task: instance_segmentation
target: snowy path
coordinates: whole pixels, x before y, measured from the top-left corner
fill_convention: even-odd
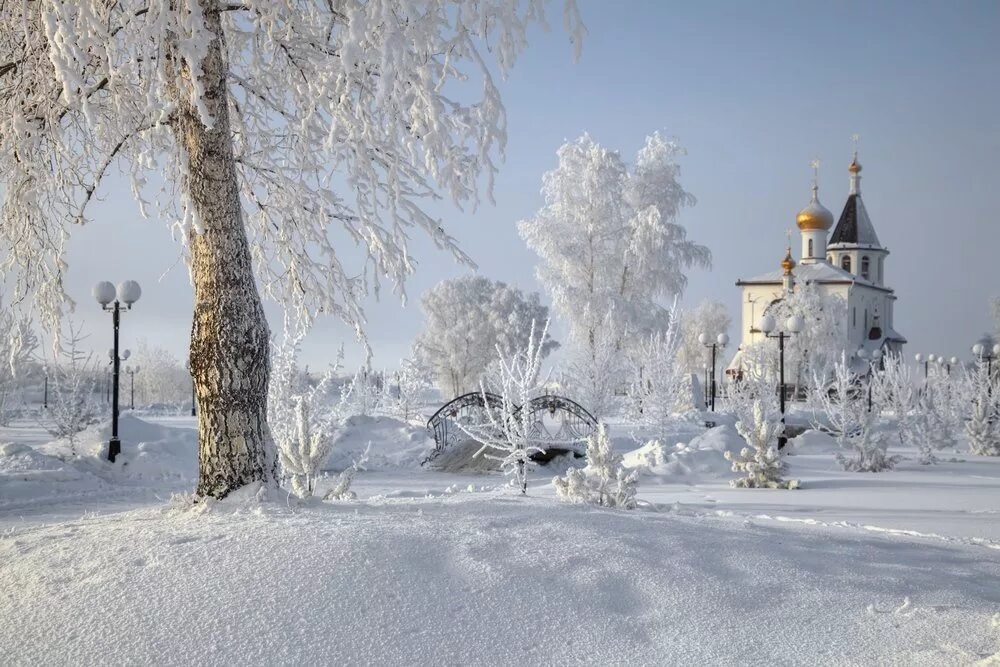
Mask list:
[[[277,505],[233,512],[227,506],[201,515],[178,509],[148,509],[18,530],[0,542],[0,652],[17,664],[190,663],[309,664],[539,664],[543,663],[722,664],[966,664],[1000,653],[1000,560],[990,548],[933,543],[904,537],[649,511],[629,513],[559,505],[546,499],[513,497],[500,492],[462,493],[439,499],[347,503],[289,511]]]

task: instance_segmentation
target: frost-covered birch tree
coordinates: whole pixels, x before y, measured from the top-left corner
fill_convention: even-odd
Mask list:
[[[300,302],[307,317],[321,312],[341,317],[363,337],[362,297],[386,279],[398,290],[415,266],[409,250],[409,230],[424,230],[439,248],[470,261],[423,204],[444,194],[456,203],[477,205],[484,181],[488,194],[506,138],[505,114],[493,72],[506,76],[525,47],[528,26],[544,21],[544,1],[428,0],[321,1],[317,0],[80,0],[72,2],[6,0],[0,25],[0,268],[13,275],[14,302],[37,309],[51,331],[68,304],[64,291],[67,241],[73,227],[84,222],[105,177],[117,169],[127,172],[140,210],[169,222],[185,243],[195,298],[190,357],[199,403],[199,494],[220,497],[250,482],[273,483],[274,456],[266,421],[269,333],[258,290],[288,302]],[[583,31],[573,0],[565,0],[565,23],[578,45]],[[361,247],[361,260],[351,266],[343,247]]]
[[[541,257],[537,275],[551,298],[555,312],[568,326],[571,346],[597,355],[601,334],[607,332],[605,318],[613,312],[619,335],[640,339],[665,326],[667,310],[664,304],[684,290],[687,281],[686,272],[694,266],[710,266],[710,250],[688,239],[686,230],[677,220],[682,207],[694,204],[694,198],[680,186],[677,158],[684,152],[677,144],[656,134],[648,137],[630,169],[618,153],[601,146],[587,135],[559,147],[557,168],[543,175],[544,206],[532,217],[519,223],[518,228],[527,245]],[[624,348],[626,340],[611,343]]]

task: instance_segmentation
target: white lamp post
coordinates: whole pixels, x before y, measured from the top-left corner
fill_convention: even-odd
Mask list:
[[[93,295],[103,310],[111,312],[113,319],[113,332],[114,346],[110,352],[112,359],[112,434],[109,442],[108,455],[109,461],[114,462],[121,449],[118,433],[119,379],[120,372],[119,339],[120,314],[122,304],[128,311],[141,295],[141,289],[138,283],[134,281],[124,281],[116,287],[110,282],[103,281],[96,284],[93,289]],[[128,359],[129,353],[126,349],[124,358]]]
[[[784,347],[785,339],[796,333],[801,332],[804,327],[804,320],[801,316],[793,315],[785,320],[785,330],[779,330],[776,334],[772,334],[776,327],[775,318],[771,315],[767,314],[760,319],[759,328],[767,338],[777,338],[779,346],[779,386],[781,421],[783,425],[782,432],[778,439],[778,446],[781,450],[787,442],[787,438],[784,432],[785,416],[786,409],[785,400],[786,391],[784,373]]]
[[[725,347],[729,341],[728,335],[724,333],[720,334],[713,339],[708,333],[701,333],[698,338],[699,342],[704,346],[711,349],[711,379],[710,408],[714,413],[715,409],[716,387],[716,363],[717,349],[721,347]]]

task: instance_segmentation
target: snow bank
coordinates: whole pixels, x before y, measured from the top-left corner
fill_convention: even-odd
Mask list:
[[[787,445],[791,448],[790,453],[799,454],[830,454],[843,452],[835,440],[830,434],[812,429],[808,429],[800,435],[789,440]]]
[[[197,432],[191,429],[174,428],[148,423],[128,413],[119,418],[119,434],[122,444],[122,452],[113,464],[106,460],[107,444],[111,434],[110,421],[87,429],[78,436],[75,450],[65,438],[31,448],[24,445],[10,444],[0,447],[0,508],[71,499],[77,497],[115,494],[116,487],[141,486],[147,491],[171,492],[194,485],[198,473]]]
[[[732,477],[731,464],[724,457],[726,451],[738,452],[747,444],[731,425],[721,425],[713,428],[694,438],[688,443],[677,443],[672,449],[657,443],[650,442],[623,455],[623,464],[630,468],[643,468],[643,474],[660,478],[665,481],[676,480],[692,481],[696,479],[728,479]]]
[[[418,467],[434,445],[425,427],[413,425],[390,417],[354,416],[345,420],[343,427],[337,432],[331,454],[323,469],[327,471],[340,471],[350,466],[353,461],[359,459],[370,441],[371,450],[366,468],[373,470],[404,467]]]

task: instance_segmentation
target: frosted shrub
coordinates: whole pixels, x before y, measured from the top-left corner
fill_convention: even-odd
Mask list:
[[[98,421],[98,405],[94,395],[97,370],[94,365],[92,353],[85,355],[79,348],[81,338],[78,327],[74,329],[71,324],[68,340],[59,350],[58,363],[50,365],[48,374],[49,380],[49,394],[47,418],[43,423],[48,433],[54,437],[67,440],[70,446],[71,454],[76,455],[76,440],[79,433]]]
[[[354,477],[357,472],[366,469],[364,465],[368,460],[372,443],[370,441],[359,459],[353,461],[351,465],[340,473],[332,489],[324,495],[324,500],[352,500],[356,498],[356,494],[350,489]]]
[[[878,472],[891,469],[900,457],[887,455],[888,444],[882,433],[877,431],[878,412],[868,410],[867,393],[848,363],[846,354],[842,354],[840,360],[833,366],[831,379],[825,380],[818,375],[813,375],[810,397],[814,407],[814,415],[825,415],[833,435],[839,445],[853,454],[853,457],[838,452],[837,459],[845,470],[859,472]],[[813,425],[819,430],[826,430],[826,425],[818,418]]]
[[[458,426],[471,438],[483,444],[476,455],[499,462],[504,474],[509,475],[522,493],[526,493],[528,465],[533,454],[544,452],[531,437],[533,422],[529,411],[520,409],[542,392],[544,383],[540,379],[541,362],[544,355],[548,322],[536,340],[534,322],[532,324],[527,346],[509,355],[505,355],[498,345],[496,362],[491,365],[486,378],[481,384],[484,401],[481,421],[473,423],[457,422]],[[487,385],[501,398],[498,406],[486,401]]]
[[[778,399],[773,385],[761,377],[748,373],[743,380],[733,384],[724,403],[724,409],[737,418],[736,429],[748,444],[736,456],[727,450],[724,457],[732,463],[732,470],[743,476],[730,482],[735,488],[749,488],[796,489],[800,483],[796,480],[783,480],[786,469],[783,455],[777,446],[777,439],[784,431],[777,403]]]
[[[964,391],[962,392],[969,402],[971,409],[968,419],[965,423],[965,431],[970,443],[970,449],[973,454],[988,456],[1000,456],[1000,430],[997,423],[998,411],[998,397],[1000,397],[1000,386],[995,377],[990,377],[986,364],[980,363],[976,369],[969,372],[964,380]]]
[[[682,372],[677,356],[681,335],[680,312],[675,303],[668,312],[668,323],[665,329],[638,341],[629,354],[630,381],[627,404],[627,414],[630,421],[643,425],[654,432],[656,436],[661,437],[680,412],[692,409],[689,378]]]
[[[335,402],[324,401],[332,386],[334,377],[341,363],[330,368],[315,385],[310,386],[298,369],[297,359],[301,340],[305,336],[303,331],[290,331],[286,320],[285,334],[280,344],[272,346],[272,371],[268,394],[268,417],[271,433],[278,450],[278,458],[285,476],[290,480],[292,491],[301,498],[310,498],[314,492],[317,474],[330,455],[336,431],[346,413],[354,383],[341,389],[339,400]]]
[[[563,477],[555,476],[552,482],[558,498],[565,502],[580,504],[588,504],[629,509],[635,508],[639,471],[628,469],[622,466],[622,457],[614,453],[604,426],[602,423],[596,433],[587,439],[587,465],[583,468],[570,468]]]

